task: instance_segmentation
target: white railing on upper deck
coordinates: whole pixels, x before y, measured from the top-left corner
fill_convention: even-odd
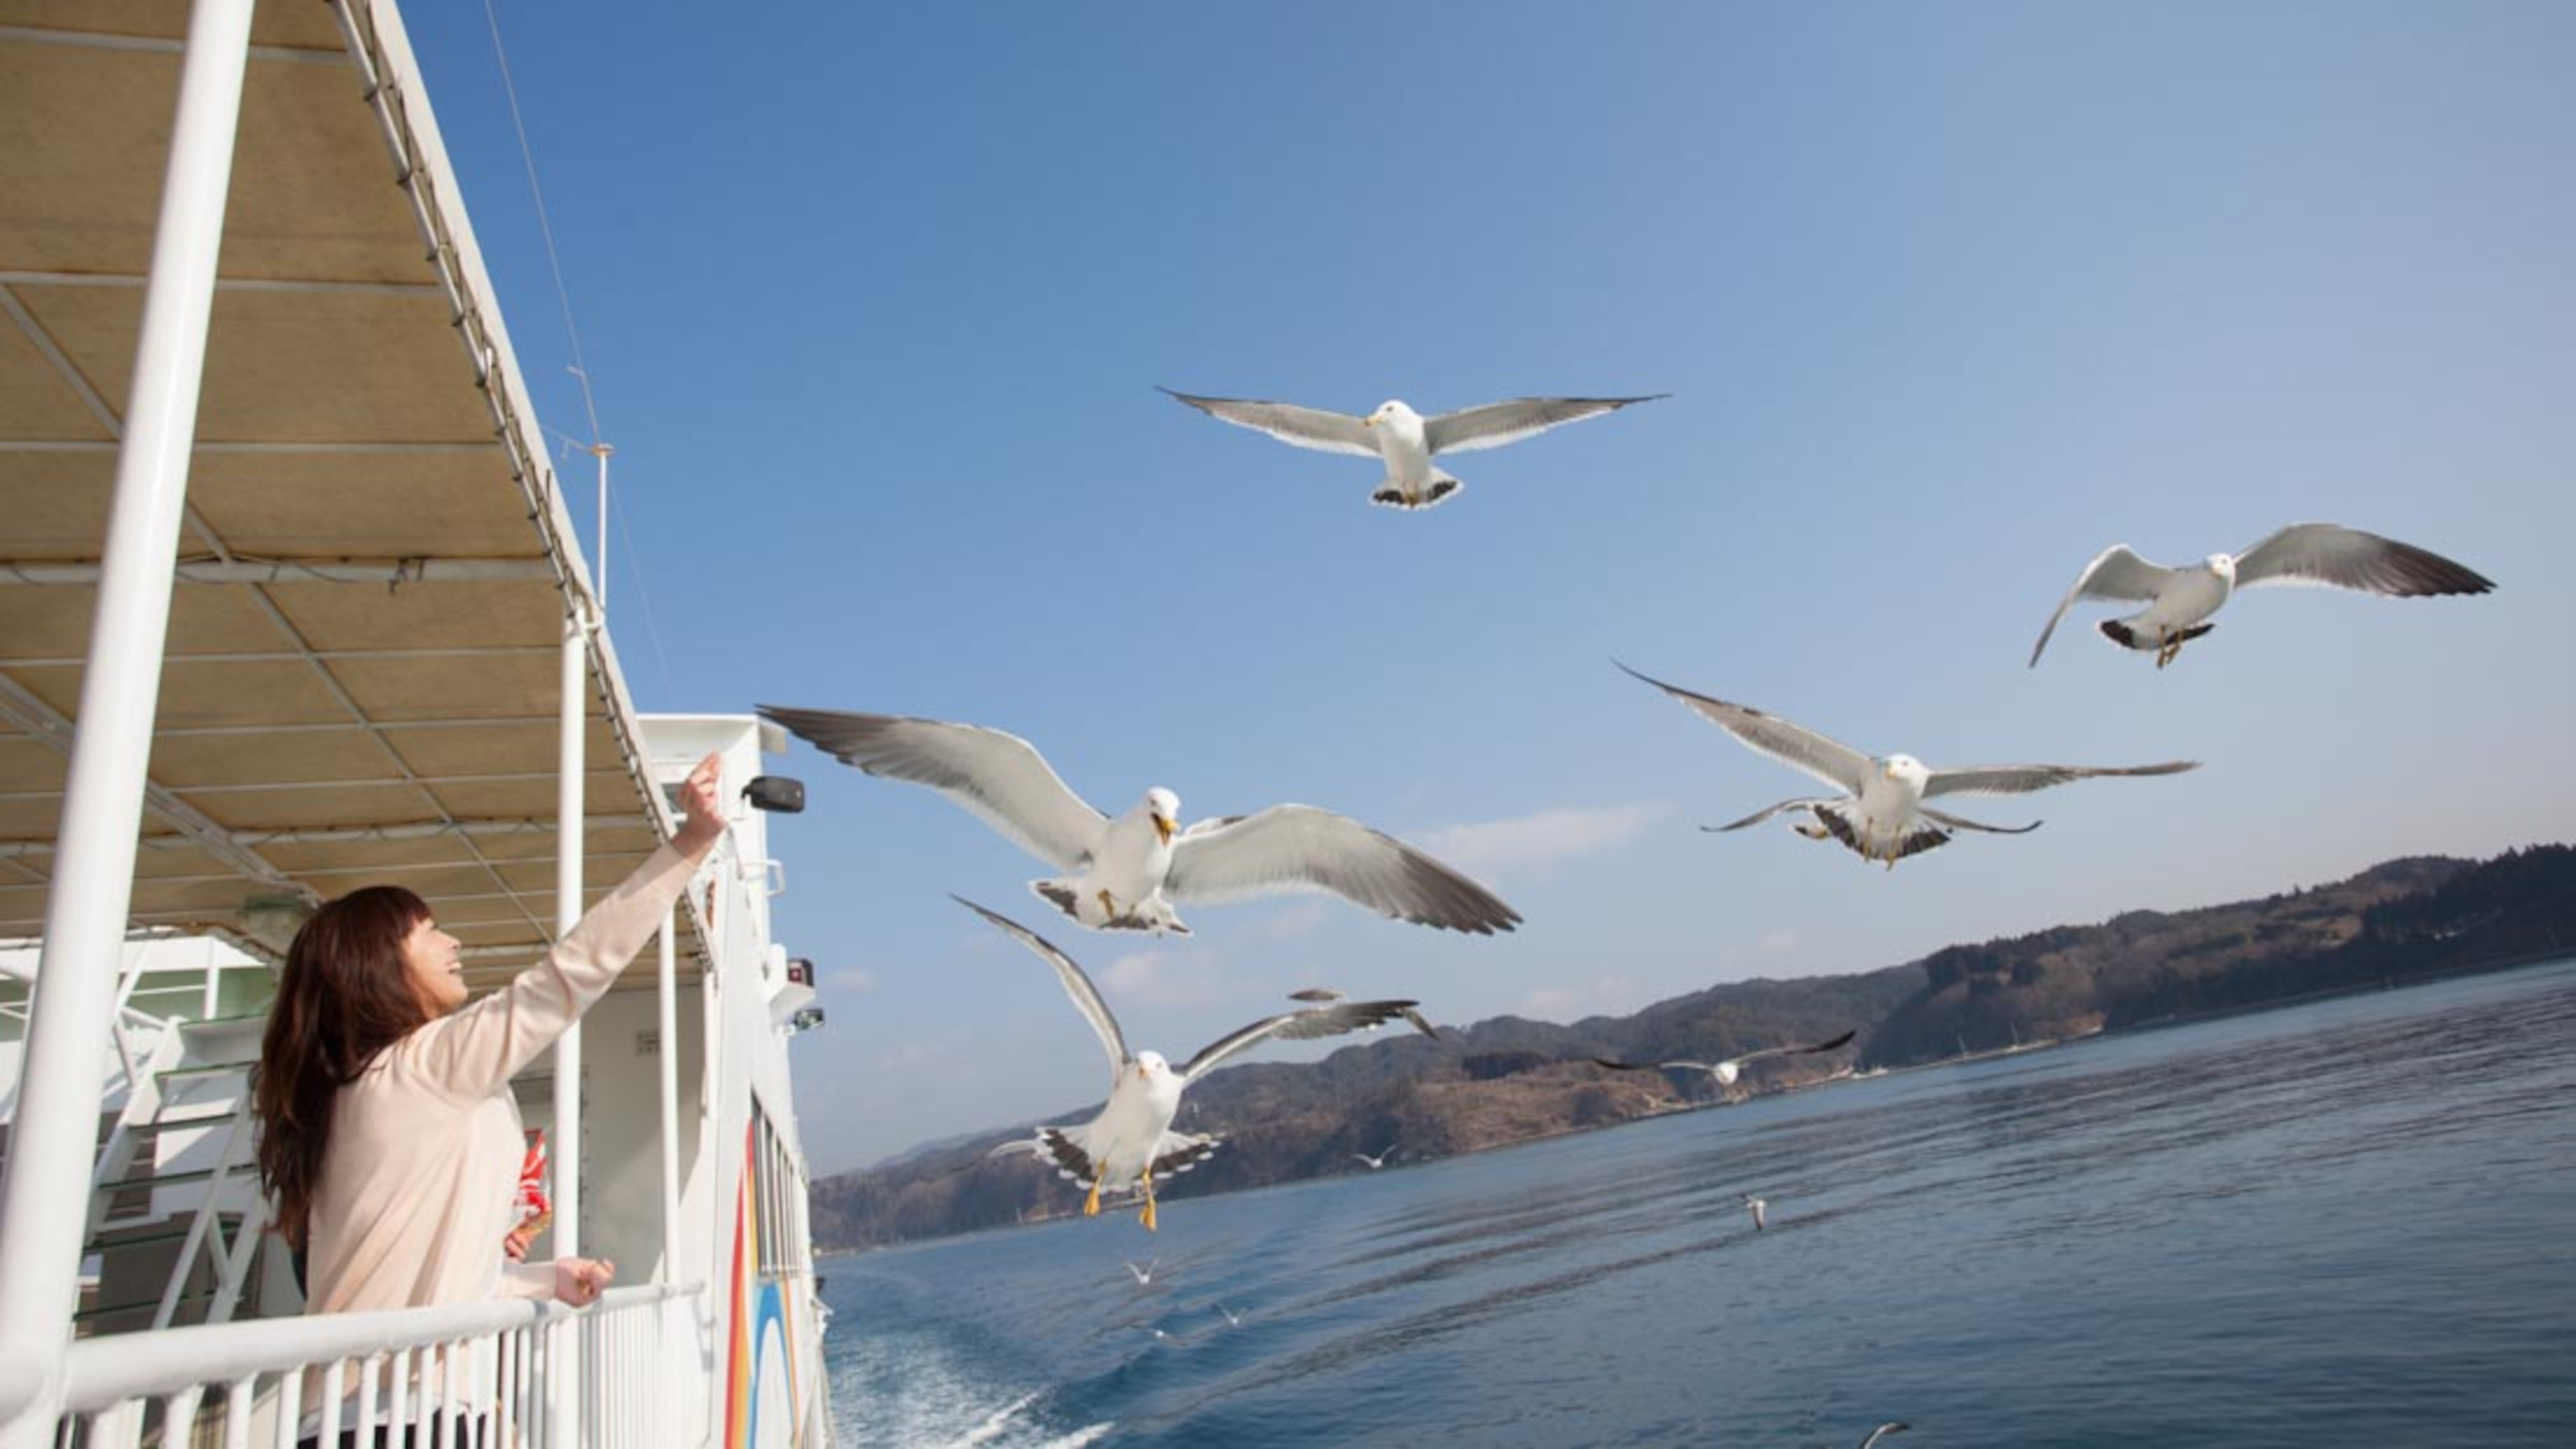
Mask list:
[[[705,1425],[683,1423],[679,1386],[702,1373],[695,1286],[652,1285],[612,1290],[588,1310],[516,1300],[413,1310],[322,1315],[87,1339],[72,1345],[66,1366],[65,1411],[54,1442],[84,1449],[138,1449],[145,1444],[291,1449],[300,1439],[442,1449],[573,1449],[561,1415],[582,1426],[584,1443],[648,1448],[700,1443]],[[559,1379],[577,1366],[578,1381],[569,1395]]]

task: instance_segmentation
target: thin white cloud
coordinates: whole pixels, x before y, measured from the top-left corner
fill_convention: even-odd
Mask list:
[[[1543,987],[1532,990],[1523,998],[1517,1014],[1536,1020],[1570,1023],[1583,1017],[1631,1012],[1642,1004],[1638,980],[1626,974],[1611,974],[1577,987]]]
[[[1110,961],[1094,974],[1115,1012],[1130,1004],[1154,1007],[1174,1007],[1200,1005],[1223,999],[1230,994],[1221,973],[1207,956],[1183,956],[1157,951],[1127,953]]]
[[[1491,876],[1542,876],[1571,859],[1620,846],[1649,826],[1675,813],[1674,804],[1660,801],[1593,807],[1561,807],[1511,819],[1464,824],[1431,832],[1422,838],[1425,849],[1469,873]]]

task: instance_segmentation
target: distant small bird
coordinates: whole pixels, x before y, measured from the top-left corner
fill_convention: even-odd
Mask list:
[[[1049,1158],[1063,1177],[1088,1186],[1084,1215],[1097,1216],[1102,1190],[1109,1185],[1142,1193],[1141,1223],[1150,1231],[1157,1227],[1154,1183],[1195,1167],[1218,1149],[1218,1137],[1172,1131],[1185,1089],[1224,1060],[1271,1038],[1309,1039],[1341,1035],[1389,1020],[1414,1001],[1349,1002],[1276,1015],[1244,1026],[1205,1047],[1176,1071],[1158,1052],[1129,1050],[1119,1024],[1084,971],[1055,947],[1017,923],[970,901],[952,897],[1019,941],[1048,964],[1101,1043],[1114,1072],[1109,1097],[1098,1114],[1086,1125],[1038,1128],[1032,1137],[1004,1142],[986,1155],[1022,1153]]]
[[[1347,993],[1337,988],[1320,987],[1303,989],[1289,993],[1289,999],[1317,1003],[1331,1003],[1347,999]],[[1401,1016],[1422,1034],[1435,1040],[1441,1039],[1438,1030],[1415,1009],[1407,1008]]]
[[[1479,935],[1512,930],[1522,918],[1491,892],[1414,847],[1338,814],[1295,803],[1179,827],[1179,796],[1165,787],[1150,788],[1128,812],[1112,820],[1067,787],[1030,742],[1000,730],[926,719],[763,705],[759,714],[868,774],[932,787],[1065,875],[1031,882],[1031,890],[1087,929],[1188,933],[1171,902],[1213,901],[1284,892],[1331,892],[1386,917]]]
[[[1391,1143],[1378,1154],[1352,1153],[1352,1157],[1367,1164],[1373,1171],[1381,1169],[1396,1150],[1396,1144]]]
[[[1436,455],[1499,447],[1566,423],[1601,415],[1668,395],[1616,398],[1522,398],[1425,417],[1400,400],[1388,400],[1366,417],[1278,402],[1194,396],[1164,388],[1166,395],[1223,421],[1262,432],[1297,447],[1383,459],[1386,477],[1370,498],[1379,505],[1414,511],[1435,506],[1462,490],[1464,483],[1430,462]]]
[[[1155,1269],[1159,1262],[1159,1258],[1153,1258],[1140,1265],[1130,1259],[1125,1265],[1134,1278],[1136,1284],[1141,1287],[1150,1284]]]
[[[1753,1062],[1782,1056],[1828,1052],[1841,1048],[1854,1038],[1856,1031],[1847,1031],[1826,1041],[1803,1045],[1787,1045],[1758,1050],[1715,1062],[1679,1059],[1650,1063],[1629,1063],[1596,1057],[1590,1059],[1596,1066],[1619,1071],[1706,1071],[1722,1087],[1733,1087],[1737,1082],[1744,1066]]]
[[[1148,1334],[1165,1346],[1179,1348],[1188,1346],[1190,1340],[1185,1336],[1169,1332],[1159,1327],[1150,1325],[1136,1325],[1140,1331]]]
[[[2487,593],[2496,585],[2471,569],[2415,546],[2330,523],[2297,523],[2279,529],[2239,555],[2212,554],[2197,565],[2170,568],[2147,561],[2121,543],[2104,550],[2081,573],[2040,635],[2029,662],[2034,668],[2062,616],[2079,598],[2147,603],[2140,613],[2099,623],[2101,633],[2120,647],[2155,654],[2159,670],[2172,663],[2185,643],[2208,633],[2216,626],[2207,622],[2240,589],[2276,585],[2329,586],[2394,598]]]
[[[1743,1204],[1746,1208],[1757,1231],[1764,1230],[1767,1225],[1766,1216],[1767,1204],[1765,1199],[1756,1195],[1748,1194],[1743,1197]]]
[[[2094,767],[2051,764],[1933,768],[1902,752],[1876,757],[1775,716],[1655,680],[1621,664],[1620,669],[1661,690],[1754,750],[1844,792],[1838,796],[1786,800],[1710,831],[1737,831],[1787,811],[1804,811],[1814,823],[1792,825],[1798,833],[1812,840],[1836,839],[1868,861],[1883,861],[1891,871],[1899,859],[1947,844],[1957,829],[2017,835],[2037,829],[2039,822],[2019,827],[1992,826],[1924,806],[1924,800],[1948,795],[2028,793],[2086,778],[2167,775],[2197,769],[2197,762],[2181,761],[2134,767]]]
[[[1859,1444],[1858,1449],[1872,1449],[1883,1437],[1909,1430],[1910,1424],[1903,1421],[1892,1421],[1878,1426]]]
[[[1244,1317],[1221,1303],[1214,1305],[1219,1313],[1225,1317],[1230,1327],[1240,1327]]]

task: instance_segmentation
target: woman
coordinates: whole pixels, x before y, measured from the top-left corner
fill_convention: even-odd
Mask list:
[[[613,1264],[577,1258],[504,1267],[503,1239],[511,1228],[524,1135],[509,1081],[598,1000],[654,933],[724,830],[716,755],[693,769],[679,794],[685,820],[677,835],[578,923],[539,964],[468,1006],[457,940],[439,929],[419,896],[395,886],[366,887],[323,906],[291,942],[253,1080],[260,1170],[286,1241],[308,1253],[307,1312],[331,1312],[430,1306],[506,1296],[553,1297],[577,1306],[593,1302],[613,1276]]]

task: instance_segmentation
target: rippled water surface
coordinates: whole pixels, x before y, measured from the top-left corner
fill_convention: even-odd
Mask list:
[[[2576,962],[1900,1074],[1485,1154],[1255,1193],[1168,1202],[1158,1235],[1108,1214],[826,1262],[835,1420],[844,1445],[1854,1445],[1880,1421],[1910,1422],[1884,1449],[1977,1445],[2560,1444],[2576,1440]],[[1757,1233],[1740,1202],[1750,1192],[1768,1199],[1769,1230]],[[1161,1259],[1142,1288],[1123,1264]]]

